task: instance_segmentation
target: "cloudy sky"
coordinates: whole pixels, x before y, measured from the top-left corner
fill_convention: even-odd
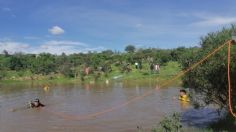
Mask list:
[[[236,23],[236,0],[23,0],[0,0],[0,52],[5,49],[12,53],[17,52],[36,53],[45,52],[49,52],[54,54],[82,52],[93,51],[99,51],[107,49],[122,51],[127,44],[132,44],[138,47],[146,48],[150,47],[163,48],[174,48],[180,46],[197,46],[199,42],[199,38],[209,32],[216,31],[231,24]]]

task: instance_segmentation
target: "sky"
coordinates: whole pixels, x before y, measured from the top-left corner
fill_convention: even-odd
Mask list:
[[[150,48],[150,47],[167,49],[176,48],[180,46],[190,47],[199,46],[200,38],[210,32],[217,31],[224,27],[228,27],[232,24],[236,23],[236,0],[0,0],[0,52],[6,50],[10,53],[20,52],[29,53],[37,53],[48,52],[54,54],[59,54],[64,53],[69,54],[82,52],[95,51],[99,52],[105,50],[110,49],[114,51],[123,51],[126,45],[132,44],[138,48]]]

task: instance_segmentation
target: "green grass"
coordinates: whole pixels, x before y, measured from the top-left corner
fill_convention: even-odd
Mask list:
[[[169,62],[166,65],[162,66],[161,67],[160,73],[153,73],[149,70],[149,66],[146,64],[144,65],[142,70],[137,69],[136,70],[134,66],[132,66],[132,71],[130,73],[126,73],[122,74],[125,76],[122,78],[127,79],[142,79],[146,78],[161,77],[166,78],[170,77],[174,75],[181,70],[180,65],[176,62],[171,62],[173,61]],[[121,75],[121,73],[116,70],[117,71],[111,74],[112,75]]]
[[[142,70],[138,69],[137,68],[136,70],[134,65],[131,67],[132,71],[128,73],[121,73],[118,67],[112,65],[112,72],[108,73],[109,74],[101,73],[101,74],[97,80],[97,82],[103,82],[107,80],[114,80],[114,77],[119,76],[123,76],[118,80],[126,81],[133,80],[131,81],[140,80],[150,80],[158,82],[161,82],[169,79],[175,75],[181,70],[179,63],[170,61],[163,66],[161,66],[161,68],[160,73],[152,73],[149,69],[149,65],[147,64],[143,64],[143,66]],[[33,80],[32,81],[36,82],[40,82],[44,83],[49,82],[61,83],[72,82],[76,82],[80,83],[81,82],[80,77],[76,78],[67,78],[62,75],[58,74],[54,74],[50,75],[45,75],[47,76],[39,75],[34,75],[37,79]],[[20,72],[12,71],[8,71],[5,79],[0,82],[5,83],[6,83],[31,81],[30,78],[32,75],[29,71]],[[83,77],[85,78],[85,82],[94,82],[95,80],[95,74],[90,74],[90,75]],[[175,84],[179,84],[181,83],[180,79],[175,82]]]

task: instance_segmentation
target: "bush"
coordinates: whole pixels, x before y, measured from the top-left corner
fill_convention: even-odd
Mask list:
[[[164,118],[158,125],[159,126],[154,127],[152,130],[152,132],[179,132],[183,131],[182,128],[182,126],[180,122],[180,115],[177,113],[175,113],[170,116]]]
[[[7,71],[1,70],[0,75],[0,80],[1,80],[6,77],[7,73],[5,72]]]
[[[189,72],[184,76],[183,81],[184,87],[188,87],[193,89],[199,94],[201,94],[204,99],[205,105],[212,104],[217,104],[221,107],[227,107],[227,96],[228,96],[227,92],[228,88],[227,71],[227,48],[225,47],[212,56],[208,60]],[[233,27],[227,29],[225,28],[218,32],[210,33],[206,36],[201,39],[201,49],[197,52],[191,52],[182,59],[182,65],[184,69],[190,66],[204,57],[216,48],[221,45],[227,41],[231,39],[231,32],[236,29],[234,25]],[[233,78],[236,78],[236,47],[232,45],[231,66],[231,76],[232,80],[231,81],[233,97],[235,97],[236,84],[236,80]],[[236,98],[232,98],[233,104],[236,104]]]

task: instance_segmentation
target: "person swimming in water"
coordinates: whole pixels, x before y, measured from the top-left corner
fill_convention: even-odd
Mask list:
[[[187,94],[186,90],[182,89],[179,91],[179,100],[182,101],[189,102],[190,101],[187,95]]]
[[[39,99],[36,98],[34,101],[30,101],[29,104],[29,108],[35,108],[44,107],[45,105],[41,103]]]
[[[45,105],[41,103],[39,99],[37,97],[35,100],[31,101],[30,100],[25,108],[25,106],[17,108],[13,108],[9,110],[9,111],[13,112],[21,110],[25,110],[31,108],[35,108],[44,107]]]

